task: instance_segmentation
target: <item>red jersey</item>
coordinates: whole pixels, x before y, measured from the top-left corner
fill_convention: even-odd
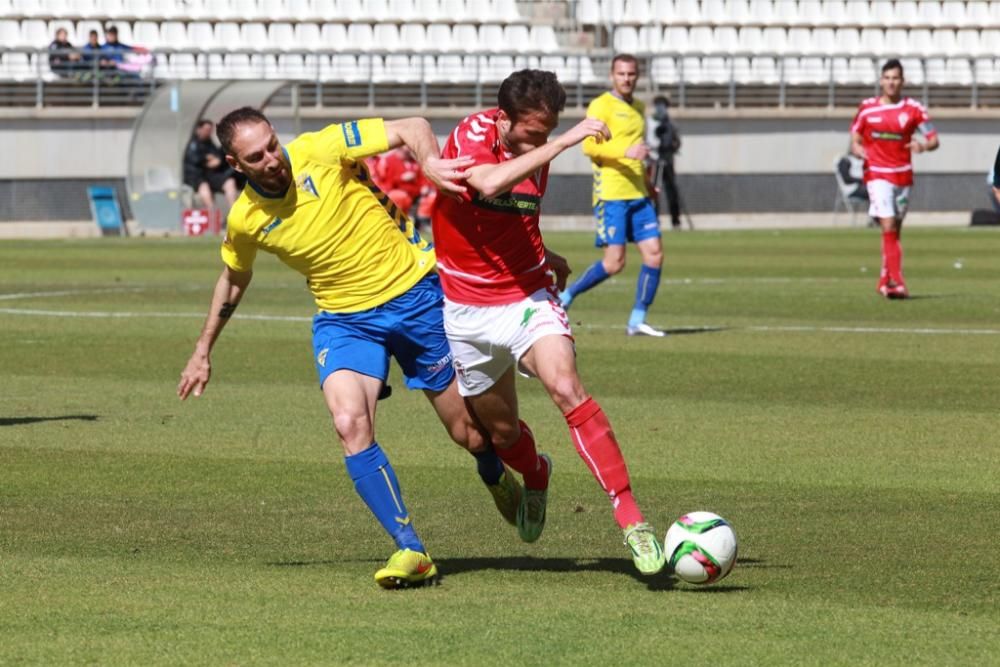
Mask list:
[[[896,185],[907,186],[913,183],[910,143],[914,132],[918,130],[928,139],[936,135],[931,119],[922,105],[911,98],[904,98],[894,104],[884,104],[879,97],[871,97],[861,103],[851,127],[851,132],[862,136],[867,158],[864,165],[864,181],[877,180],[886,180]]]
[[[473,305],[500,305],[516,302],[540,289],[552,285],[552,279],[546,272],[545,250],[539,226],[540,203],[547,184],[548,164],[510,190],[489,199],[469,186],[461,201],[440,196],[432,216],[434,241],[443,291],[449,300],[459,303]],[[496,124],[498,108],[472,114],[461,122],[451,134],[442,151],[442,157],[447,159],[471,155],[476,165],[501,163],[514,157],[502,143]]]
[[[394,150],[381,157],[378,166],[378,184],[385,191],[397,189],[405,191],[414,200],[418,198],[427,184],[418,162],[410,157],[404,155],[402,151]]]

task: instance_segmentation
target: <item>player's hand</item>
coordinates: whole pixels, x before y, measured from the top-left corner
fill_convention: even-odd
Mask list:
[[[566,287],[568,277],[572,271],[566,259],[562,256],[550,250],[546,249],[546,262],[551,273],[554,274],[557,289],[562,292]]]
[[[195,397],[200,397],[210,379],[211,371],[211,364],[208,355],[200,353],[196,351],[191,357],[182,373],[177,389],[177,394],[181,400],[185,400],[193,391]]]
[[[610,139],[611,135],[610,131],[604,122],[594,118],[586,118],[572,128],[560,136],[558,140],[568,147],[578,144],[588,137],[592,137],[599,143]]]
[[[911,152],[916,153],[923,153],[926,149],[925,145],[918,141],[914,139],[907,145]]]
[[[425,176],[441,193],[454,199],[459,199],[461,194],[467,191],[466,187],[458,183],[468,178],[469,174],[468,168],[474,165],[474,160],[470,155],[452,159],[444,159],[437,157],[429,157],[421,166]]]
[[[625,157],[628,158],[638,160],[644,160],[649,156],[650,152],[649,147],[644,143],[640,143],[630,146],[625,152]]]

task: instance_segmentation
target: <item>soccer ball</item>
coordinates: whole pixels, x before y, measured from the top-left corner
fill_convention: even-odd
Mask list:
[[[704,511],[697,511],[683,515],[668,529],[665,539],[665,553],[675,575],[683,581],[694,584],[708,584],[721,580],[730,572],[737,558],[737,537],[731,526],[721,517],[713,513]]]

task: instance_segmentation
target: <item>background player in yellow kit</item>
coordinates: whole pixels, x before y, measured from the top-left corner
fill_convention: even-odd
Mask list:
[[[650,152],[645,140],[645,105],[633,96],[639,74],[638,60],[630,54],[617,54],[612,61],[610,77],[613,89],[593,100],[588,107],[587,116],[603,121],[611,132],[611,140],[602,142],[589,138],[583,142],[583,151],[592,161],[594,181],[593,204],[597,227],[596,246],[604,249],[603,258],[586,269],[579,279],[559,295],[563,308],[569,308],[574,298],[623,270],[626,262],[626,242],[635,242],[642,259],[634,306],[625,329],[628,335],[664,336],[665,332],[650,326],[645,322],[647,310],[653,301],[660,282],[662,259],[661,233],[644,162]]]
[[[437,570],[415,530],[389,460],[374,439],[374,416],[378,398],[385,385],[390,355],[396,358],[411,389],[423,389],[454,440],[476,455],[480,474],[505,517],[513,523],[520,500],[520,489],[478,431],[456,389],[449,346],[443,331],[442,299],[432,247],[407,228],[408,220],[371,181],[362,158],[406,144],[415,154],[427,175],[445,195],[465,192],[454,180],[465,178],[468,159],[442,160],[430,125],[420,117],[390,121],[371,119],[331,125],[319,132],[303,134],[283,148],[266,116],[247,106],[229,114],[218,124],[217,133],[230,165],[248,177],[247,186],[233,206],[221,252],[225,266],[216,285],[208,317],[178,387],[178,396],[200,395],[210,379],[210,350],[249,286],[258,248],[272,253],[306,277],[319,310],[312,325],[315,362],[325,400],[345,452],[345,464],[357,491],[400,549],[374,577],[381,586],[389,588],[425,582],[436,577]]]

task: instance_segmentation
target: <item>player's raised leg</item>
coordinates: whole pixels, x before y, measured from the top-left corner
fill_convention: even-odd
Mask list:
[[[401,552],[413,552],[420,557],[394,555],[390,562],[396,561],[397,566],[384,568],[375,574],[376,583],[388,589],[427,581],[436,575],[436,569],[426,554],[426,550],[416,531],[411,517],[405,505],[397,477],[385,453],[374,439],[374,414],[382,379],[349,370],[339,370],[330,374],[323,383],[323,394],[345,452],[345,465],[357,492]],[[402,571],[398,566],[399,562],[413,566],[411,570]]]
[[[661,570],[666,561],[657,535],[645,520],[633,496],[627,467],[611,425],[597,401],[587,394],[577,372],[572,340],[565,336],[551,335],[538,339],[521,359],[521,364],[540,379],[552,399],[563,413],[573,442],[579,454],[611,501],[615,520],[624,533],[626,544],[630,547],[636,567],[642,574],[652,574]]]

